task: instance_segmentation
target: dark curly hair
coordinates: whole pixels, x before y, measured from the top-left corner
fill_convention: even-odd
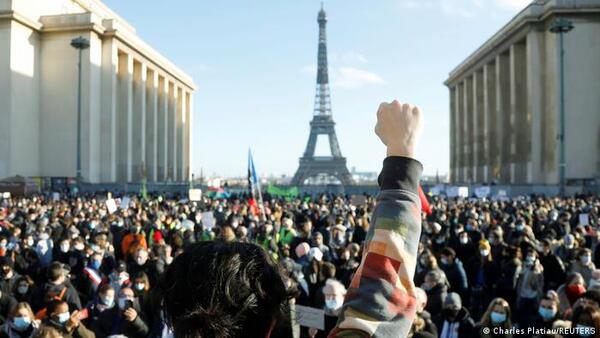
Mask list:
[[[241,337],[265,337],[275,322],[283,321],[288,298],[284,281],[278,267],[263,248],[251,243],[207,241],[193,244],[185,248],[184,252],[176,258],[167,270],[161,282],[162,304],[167,324],[173,329],[176,338],[204,337],[228,338]]]

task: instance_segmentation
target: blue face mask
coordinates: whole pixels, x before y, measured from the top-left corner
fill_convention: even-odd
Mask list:
[[[28,328],[31,324],[31,319],[28,317],[14,317],[13,319],[13,323],[14,327],[18,330],[24,330]]]
[[[554,318],[555,314],[556,313],[552,310],[547,308],[540,307],[538,310],[539,315],[545,320],[550,320]]]
[[[492,323],[497,324],[504,323],[506,320],[506,314],[500,313],[494,311],[492,312],[491,313],[491,319]]]
[[[61,324],[65,324],[70,318],[70,314],[69,312],[65,312],[58,315],[58,322]]]

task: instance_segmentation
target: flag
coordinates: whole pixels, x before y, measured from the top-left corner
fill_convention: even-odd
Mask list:
[[[263,204],[261,191],[260,187],[260,183],[258,179],[253,160],[252,154],[249,148],[248,155],[248,184],[250,192],[250,198],[249,202],[251,209],[252,213],[256,215],[258,208],[263,214]],[[258,206],[255,204],[258,200]]]
[[[420,209],[428,215],[431,215],[432,212],[431,207],[427,199],[426,195],[425,195],[421,186],[419,186],[418,190],[422,208]]]

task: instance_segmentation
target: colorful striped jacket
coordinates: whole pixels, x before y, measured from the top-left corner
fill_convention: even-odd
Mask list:
[[[415,270],[417,249],[421,231],[421,205],[418,193],[418,188],[422,166],[417,160],[403,157],[389,157],[384,160],[382,172],[379,177],[380,192],[377,198],[377,203],[373,213],[371,225],[366,239],[362,260],[349,287],[336,327],[329,333],[329,338],[364,337],[406,337],[409,331],[416,312],[416,304],[413,279]]]

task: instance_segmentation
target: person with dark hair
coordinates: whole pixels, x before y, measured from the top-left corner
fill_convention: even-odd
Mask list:
[[[467,293],[468,285],[468,281],[466,273],[462,263],[456,256],[455,252],[452,248],[446,247],[441,250],[440,266],[444,272],[448,281],[450,285],[449,292],[455,292],[461,295],[461,298],[464,298]]]
[[[21,276],[14,269],[14,263],[11,258],[3,255],[0,259],[0,277],[1,275],[0,284],[0,290],[10,293],[14,289],[17,282]]]
[[[557,300],[547,295],[544,295],[541,299],[539,304],[538,311],[535,317],[533,322],[533,326],[537,329],[551,329],[554,323],[558,318],[559,311]]]
[[[577,333],[572,336],[587,337],[597,337],[600,333],[600,310],[596,308],[589,306],[579,306],[574,308],[571,321],[572,322],[571,327],[577,329]]]
[[[18,278],[17,282],[16,282],[12,291],[12,294],[18,302],[24,302],[31,303],[32,294],[35,289],[35,285],[33,280],[29,276],[25,275]]]
[[[5,322],[8,316],[12,310],[17,304],[17,302],[15,298],[10,294],[12,293],[4,292],[0,290],[0,323],[1,323]]]
[[[434,322],[438,330],[440,338],[469,338],[473,337],[475,324],[468,310],[462,306],[461,296],[457,293],[449,293],[444,301],[442,312],[434,318]]]
[[[82,308],[81,302],[78,293],[67,278],[64,264],[58,262],[54,262],[49,266],[47,273],[47,282],[38,288],[34,293],[32,299],[34,311],[37,311],[45,307],[47,302],[58,299],[63,300],[69,305],[69,310],[78,310]]]
[[[544,281],[544,291],[551,290],[556,290],[565,280],[566,275],[563,261],[556,255],[552,252],[550,240],[544,238],[541,242],[541,251],[539,256],[539,260],[543,267]]]
[[[85,326],[81,321],[81,312],[77,310],[70,312],[69,309],[69,305],[64,300],[52,300],[47,307],[47,317],[44,322],[45,325],[50,326],[57,330],[63,338],[95,338],[95,334],[87,328]]]
[[[172,327],[176,337],[268,337],[275,325],[284,315],[287,294],[285,284],[277,266],[269,255],[260,247],[254,244],[233,242],[209,241],[194,244],[185,249],[183,253],[176,258],[168,269],[162,285],[164,308],[167,322]]]

